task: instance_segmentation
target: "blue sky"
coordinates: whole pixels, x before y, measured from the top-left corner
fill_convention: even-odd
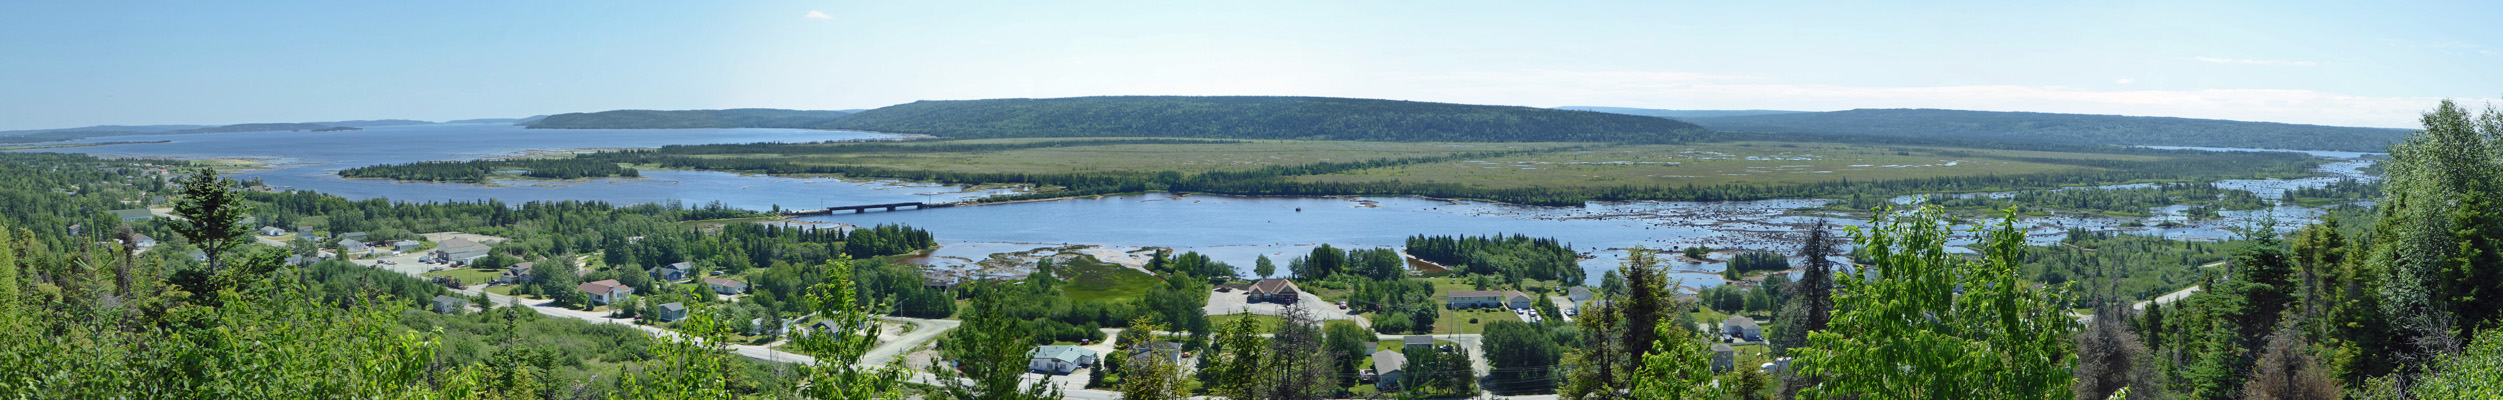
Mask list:
[[[466,1],[386,2],[8,2],[0,7],[0,130],[112,124],[211,124],[393,118],[440,120],[624,109],[782,108],[829,109],[871,108],[917,100],[1108,95],[1312,95],[1548,107],[1569,105],[1688,109],[1942,108],[2196,117],[2358,126],[2409,127],[2436,99],[2503,102],[2503,2],[2008,2],[1815,2],[1369,1],[905,2],[781,1],[694,2]]]

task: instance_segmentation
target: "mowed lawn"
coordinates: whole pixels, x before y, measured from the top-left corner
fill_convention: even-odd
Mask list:
[[[1677,145],[1635,145],[1368,169],[1325,175],[1296,177],[1312,182],[1360,182],[1387,181],[1456,183],[1490,188],[1546,187],[1608,187],[1626,185],[1794,184],[1842,180],[1884,180],[1949,176],[2024,174],[2088,168],[2079,166],[2011,160],[2006,158],[2112,159],[2150,161],[2161,157],[2131,155],[1971,149],[1825,143],[1732,142]]]
[[[1388,158],[1426,157],[1475,152],[1555,148],[1576,145],[1567,143],[1434,143],[1327,141],[1249,141],[1242,143],[1104,145],[961,152],[839,154],[827,155],[726,155],[705,157],[757,157],[780,158],[796,163],[858,165],[903,169],[974,172],[1046,173],[1116,171],[1149,172],[1172,171],[1187,173],[1250,170],[1269,166],[1358,161]],[[998,139],[951,141],[942,143],[1018,143],[1048,141],[1115,139],[1119,138],[1055,138],[1047,139]]]

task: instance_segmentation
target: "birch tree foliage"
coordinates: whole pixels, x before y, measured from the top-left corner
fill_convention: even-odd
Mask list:
[[[1952,232],[1939,208],[1924,208],[1912,211],[1879,213],[1867,226],[1848,229],[1855,245],[1863,250],[1875,273],[1837,274],[1833,318],[1826,330],[1809,333],[1810,347],[1798,349],[1794,365],[1802,374],[1828,377],[1820,386],[1802,391],[1802,397],[1813,399],[2033,399],[2067,397],[2077,355],[2070,339],[2078,323],[2066,312],[2065,286],[2041,287],[2017,277],[2025,236],[2012,209],[1993,227],[1974,227],[1969,232],[1983,240],[1973,246],[1982,254],[1977,258],[1949,251]]]

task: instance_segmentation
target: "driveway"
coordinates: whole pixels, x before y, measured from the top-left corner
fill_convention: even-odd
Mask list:
[[[1212,292],[1204,312],[1208,315],[1255,314],[1262,315],[1282,316],[1287,305],[1266,302],[1260,303],[1248,303],[1248,294],[1242,291]],[[1308,294],[1300,296],[1300,301],[1292,306],[1303,308],[1310,315],[1322,321],[1339,320],[1353,321],[1360,326],[1370,328],[1370,321],[1362,316],[1352,314],[1349,310],[1339,309],[1335,303],[1323,300],[1316,296]]]

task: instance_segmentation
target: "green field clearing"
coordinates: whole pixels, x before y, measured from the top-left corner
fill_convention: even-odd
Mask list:
[[[485,283],[494,279],[503,273],[503,269],[473,269],[464,268],[460,269],[449,269],[422,274],[426,277],[450,277],[458,279],[465,285],[472,285]]]
[[[1146,273],[1109,263],[1097,261],[1091,257],[1079,257],[1060,265],[1061,276],[1067,282],[1061,288],[1073,302],[1086,302],[1116,299],[1136,299],[1164,281]]]
[[[1276,316],[1252,314],[1230,314],[1226,315],[1213,315],[1208,317],[1211,327],[1220,327],[1229,326],[1237,320],[1244,319],[1251,319],[1255,321],[1257,333],[1274,333],[1281,326],[1285,324],[1285,318]]]
[[[768,154],[708,155],[699,157],[714,158],[755,157],[781,158],[798,164],[837,164],[873,166],[903,169],[969,172],[1007,172],[1018,173],[1126,171],[1150,172],[1173,171],[1188,173],[1249,170],[1268,166],[1357,161],[1385,158],[1431,157],[1461,153],[1565,147],[1567,143],[1432,143],[1325,141],[1250,141],[1244,143],[1175,144],[1134,144],[1021,149],[996,151],[908,153],[818,154],[789,156]],[[1069,139],[997,139],[941,142],[957,144],[1020,143]]]
[[[1631,185],[1795,184],[1849,179],[1854,181],[1956,176],[2021,174],[2085,169],[2089,167],[2009,160],[1997,157],[2146,160],[2160,159],[2152,156],[2000,150],[1963,149],[1824,143],[1729,142],[1682,145],[1637,145],[1369,169],[1297,178],[1309,182],[1367,182],[1391,180],[1464,184],[1489,188],[1550,187],[1609,187]]]

